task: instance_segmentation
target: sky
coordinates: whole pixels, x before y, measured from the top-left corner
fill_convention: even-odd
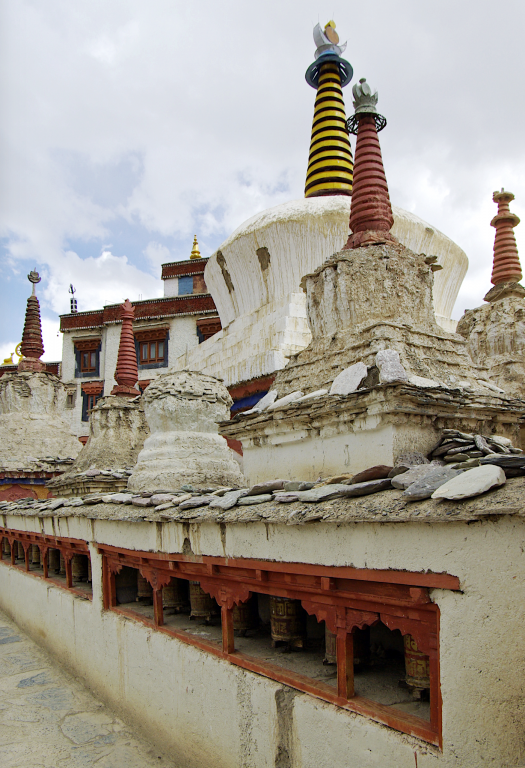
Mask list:
[[[35,267],[43,277],[38,288],[47,361],[62,358],[58,314],[69,312],[69,284],[75,285],[79,311],[117,302],[162,296],[161,263],[188,258],[196,232],[203,257],[211,255],[239,224],[261,210],[303,196],[315,92],[305,83],[304,72],[314,57],[313,26],[334,18],[356,81],[363,76],[379,94],[378,109],[389,121],[380,138],[392,203],[413,212],[448,235],[465,250],[471,263],[453,314],[457,320],[466,308],[478,307],[490,286],[494,232],[489,223],[496,211],[491,194],[503,186],[517,196],[510,209],[525,218],[525,143],[523,139],[525,76],[523,38],[525,3],[511,0],[503,5],[485,0],[439,0],[373,0],[363,3],[334,0],[267,0],[263,3],[162,0],[0,0],[0,168],[0,359],[7,357],[21,338],[26,300],[31,288],[25,275]],[[525,225],[516,227],[517,246],[525,257]],[[350,85],[343,91],[348,115],[352,113]]]

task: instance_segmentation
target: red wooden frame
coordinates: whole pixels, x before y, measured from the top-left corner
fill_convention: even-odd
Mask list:
[[[428,595],[428,588],[460,590],[459,578],[446,574],[374,570],[205,556],[143,552],[98,544],[98,550],[103,556],[103,586],[104,608],[127,616],[246,669],[278,681],[432,743],[441,746],[441,705],[439,659],[439,610]],[[337,638],[337,693],[328,685],[236,651],[233,628],[233,606],[246,601],[254,593],[299,599],[307,612],[324,621]],[[393,710],[389,707],[354,694],[353,665],[353,629],[374,625],[381,621],[388,627],[413,636],[422,652],[430,657],[430,723],[421,718]],[[198,581],[204,591],[213,596],[221,607],[222,631],[222,646],[174,628],[163,626],[162,589],[173,577]],[[115,575],[125,566],[137,569],[153,588],[154,615],[153,622],[130,609],[116,607]]]
[[[92,599],[92,595],[85,591],[73,587],[72,578],[72,556],[80,554],[90,556],[89,547],[85,541],[68,538],[52,536],[16,530],[0,528],[0,542],[5,537],[9,541],[11,552],[10,565],[35,577],[44,579],[83,598]],[[48,565],[48,555],[49,549],[59,549],[64,558],[66,574],[66,587],[61,580],[49,576]],[[29,554],[31,545],[37,545],[40,549],[43,572],[30,571]],[[23,568],[16,563],[16,556],[13,545],[16,542],[20,542],[24,548],[25,560]],[[0,546],[0,561],[3,561],[3,546]]]

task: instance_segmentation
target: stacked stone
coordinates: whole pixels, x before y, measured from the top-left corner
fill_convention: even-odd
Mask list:
[[[486,456],[520,454],[524,453],[521,449],[514,447],[509,439],[501,436],[493,436],[485,437],[479,434],[471,434],[452,429],[445,429],[439,444],[431,453],[432,459],[441,459],[447,463],[459,465],[467,461],[470,467],[480,463],[480,459]]]

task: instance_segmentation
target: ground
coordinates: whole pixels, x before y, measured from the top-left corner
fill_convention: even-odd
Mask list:
[[[178,768],[175,764],[155,749],[152,745],[132,734],[132,730],[79,682],[66,673],[4,614],[0,611],[0,765],[4,768],[85,768],[92,766],[100,768]]]

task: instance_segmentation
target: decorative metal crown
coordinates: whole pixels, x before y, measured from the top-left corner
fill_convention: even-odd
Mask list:
[[[379,132],[386,126],[387,122],[385,118],[377,112],[376,107],[378,100],[378,92],[373,93],[365,78],[361,78],[358,84],[353,85],[352,92],[354,99],[353,104],[355,111],[354,115],[347,120],[347,127],[350,133],[356,135],[359,122],[359,116],[365,114],[371,114],[374,118],[377,132]]]
[[[39,274],[36,270],[32,270],[27,276],[29,281],[34,284],[38,283],[42,280]]]

